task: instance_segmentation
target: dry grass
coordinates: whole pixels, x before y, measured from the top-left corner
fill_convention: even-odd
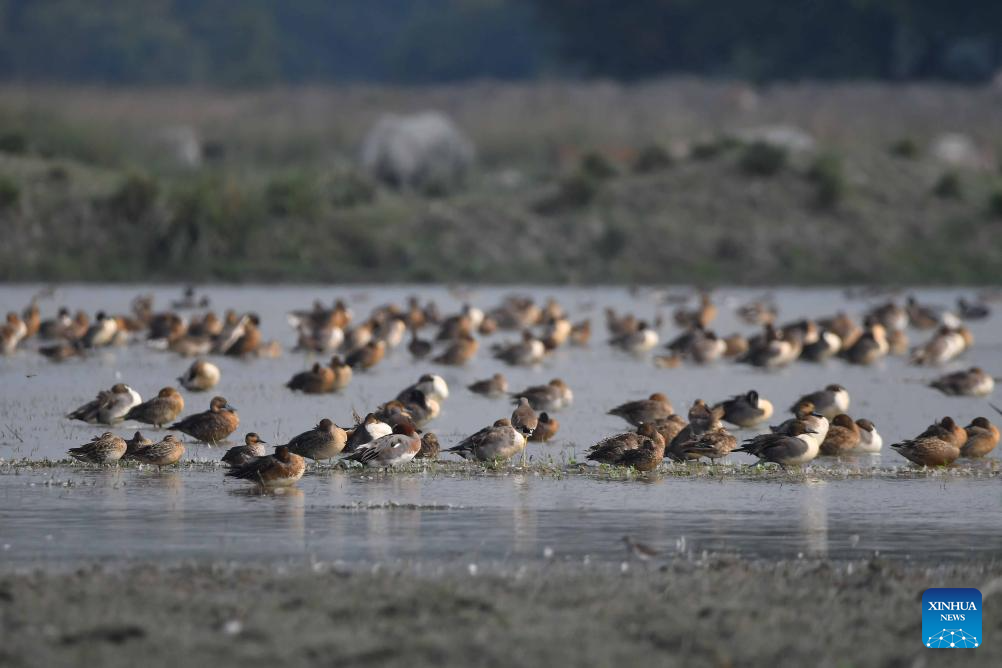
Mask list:
[[[0,89],[0,130],[25,133],[29,155],[0,158],[0,178],[18,190],[17,203],[0,212],[9,240],[0,256],[2,279],[127,279],[240,280],[250,276],[246,257],[256,257],[256,280],[461,280],[577,282],[994,282],[1002,259],[992,239],[999,232],[991,197],[999,189],[998,152],[1002,145],[1002,91],[930,85],[792,84],[757,90],[741,83],[669,80],[630,85],[607,83],[476,84],[415,88],[396,87],[281,88],[259,91],[176,89],[135,90],[43,87]],[[382,191],[371,201],[355,198],[352,171],[360,138],[381,113],[439,108],[455,118],[478,146],[481,169],[469,191],[436,201]],[[839,169],[820,181],[813,156],[794,154],[771,174],[753,178],[740,170],[741,152],[718,140],[754,127],[793,125],[814,137],[817,152]],[[932,139],[946,132],[964,132],[978,148],[978,164],[954,168],[965,197],[938,198],[933,191],[947,166],[928,155]],[[190,126],[203,139],[221,145],[224,157],[200,170],[182,169],[155,137],[175,126]],[[158,196],[139,221],[121,221],[107,206],[127,174],[139,170],[159,180]],[[632,174],[631,166],[641,151],[655,143],[682,155],[694,145],[712,149],[712,158],[683,160],[653,174]],[[597,180],[581,167],[598,155],[610,163],[619,176]],[[892,146],[914,146],[914,157],[901,157]],[[51,178],[54,167],[70,176],[57,182]],[[289,193],[290,202],[272,202],[275,193]]]

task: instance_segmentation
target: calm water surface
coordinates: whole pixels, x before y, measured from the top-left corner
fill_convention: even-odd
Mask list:
[[[971,465],[978,475],[896,476],[907,462],[885,447],[885,453],[849,462],[850,467],[881,472],[860,478],[772,476],[765,480],[658,477],[648,480],[613,480],[580,475],[558,477],[530,472],[485,475],[431,469],[372,476],[339,471],[309,472],[291,494],[262,496],[210,469],[172,471],[3,468],[0,478],[0,564],[69,563],[82,559],[324,559],[359,563],[399,559],[540,559],[545,551],[565,559],[621,559],[620,537],[627,533],[671,553],[719,551],[764,558],[808,556],[857,557],[879,552],[892,557],[931,560],[996,557],[1002,550],[1002,498],[997,459]],[[590,348],[560,350],[538,368],[503,368],[485,353],[461,370],[413,362],[402,348],[369,374],[359,374],[343,394],[311,397],[291,394],[282,385],[315,358],[290,352],[277,359],[215,359],[224,376],[217,390],[241,411],[240,435],[254,430],[271,443],[282,442],[326,417],[349,425],[353,408],[363,414],[429,370],[442,374],[453,391],[439,418],[428,426],[448,445],[511,411],[505,401],[479,398],[464,390],[468,383],[502,369],[514,390],[561,375],[575,391],[575,405],[559,414],[562,430],[554,443],[529,445],[532,461],[570,462],[598,439],[622,430],[625,424],[605,412],[622,401],[665,390],[681,414],[696,397],[712,401],[754,388],[783,410],[802,394],[836,381],[852,392],[851,415],[872,418],[888,443],[917,433],[933,420],[951,414],[965,425],[973,416],[994,414],[984,400],[945,397],[923,385],[935,375],[976,364],[1002,376],[1002,317],[971,324],[977,345],[962,358],[944,369],[921,369],[894,357],[873,368],[801,364],[774,373],[731,364],[664,370],[643,359],[617,353],[605,345],[602,312],[606,305],[652,319],[660,311],[670,323],[671,307],[659,307],[651,293],[611,289],[519,289],[541,299],[554,295],[576,319],[592,316],[594,339]],[[191,361],[135,345],[64,364],[51,364],[30,349],[0,360],[0,459],[59,458],[103,429],[61,417],[115,381],[127,382],[147,398],[177,377]],[[416,293],[436,300],[447,314],[461,303],[444,288],[253,287],[208,289],[215,309],[254,310],[261,315],[264,334],[291,349],[296,337],[285,321],[285,311],[342,295],[362,317],[373,307]],[[46,318],[60,306],[125,313],[134,294],[151,291],[162,309],[180,293],[176,287],[63,287],[41,305]],[[776,290],[782,320],[866,309],[867,301],[848,301],[834,290]],[[722,313],[713,327],[721,334],[755,331],[735,318],[732,307],[763,292],[731,289],[718,292]],[[38,286],[0,287],[2,311],[23,308]],[[468,297],[486,309],[511,289],[480,289]],[[961,291],[917,291],[922,300],[950,306]],[[186,392],[187,413],[206,409],[209,396]],[[220,450],[192,445],[191,459],[217,459]],[[678,330],[666,324],[661,340],[671,339]],[[123,425],[116,432],[131,435],[134,425]],[[486,342],[515,337],[503,331]],[[913,343],[929,335],[912,331]]]

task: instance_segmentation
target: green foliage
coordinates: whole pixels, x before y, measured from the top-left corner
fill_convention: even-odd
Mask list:
[[[27,138],[23,132],[18,130],[7,130],[0,133],[0,153],[5,153],[15,155],[20,155],[25,154],[28,150],[28,143]]]
[[[920,152],[919,144],[912,138],[905,137],[897,140],[891,143],[888,150],[894,156],[907,159],[913,159],[917,158]]]
[[[372,203],[376,199],[377,193],[376,185],[367,177],[354,170],[347,170],[342,172],[332,175],[328,189],[328,195],[331,205],[336,208],[349,208]]]
[[[738,164],[741,170],[748,175],[766,177],[778,174],[786,164],[788,156],[787,150],[780,146],[760,141],[756,141],[746,145],[740,156]]]
[[[674,161],[670,153],[664,147],[659,144],[648,144],[641,149],[633,164],[633,172],[640,174],[657,172],[671,167]]]
[[[320,210],[322,203],[315,179],[303,174],[276,176],[267,185],[264,195],[266,207],[271,215],[286,217],[296,217],[308,219],[316,216]]]
[[[591,178],[601,180],[611,178],[617,175],[617,170],[607,158],[601,153],[595,151],[591,151],[583,155],[580,162],[580,172],[584,175]]]
[[[834,153],[825,153],[815,159],[808,171],[808,177],[815,186],[815,203],[822,208],[835,208],[843,201],[848,191],[848,183],[842,159]]]
[[[542,60],[543,39],[528,3],[491,0],[337,0],[197,0],[151,1],[119,0],[0,0],[0,77],[19,80],[68,80],[119,83],[203,83],[244,86],[275,82],[331,80],[438,81],[484,76],[506,79],[533,75]]]
[[[690,151],[690,157],[697,160],[709,160],[717,157],[738,147],[741,143],[736,139],[729,136],[721,136],[708,140],[700,141],[693,144]]]
[[[1002,186],[998,186],[990,193],[988,200],[988,210],[990,215],[994,218],[1002,219]]]
[[[596,240],[595,247],[595,251],[599,256],[605,260],[611,260],[619,256],[625,249],[629,240],[628,234],[623,230],[617,227],[608,226],[603,231],[600,237]]]
[[[945,199],[961,199],[963,196],[963,186],[959,174],[954,171],[947,171],[942,174],[934,185],[932,191],[935,196]]]
[[[21,189],[17,182],[5,175],[0,175],[0,212],[12,209],[18,205],[21,197]]]
[[[539,15],[557,36],[558,55],[588,74],[617,78],[636,79],[677,72],[761,80],[815,78],[948,78],[966,80],[989,80],[1001,62],[998,47],[1002,34],[1002,5],[975,0],[915,0],[908,2],[881,0],[817,0],[797,3],[786,0],[687,0],[632,0],[628,2],[589,2],[584,9],[580,0],[533,0]]]
[[[134,173],[127,175],[115,192],[110,197],[108,203],[112,212],[123,217],[131,222],[138,222],[154,209],[160,190],[159,183],[152,177],[142,174]]]
[[[545,215],[557,213],[568,210],[578,209],[591,203],[597,195],[600,189],[600,184],[596,179],[583,172],[578,171],[560,181],[557,192],[553,195],[545,198],[535,206],[536,211]]]

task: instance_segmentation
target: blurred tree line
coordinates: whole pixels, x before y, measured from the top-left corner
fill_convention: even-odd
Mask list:
[[[535,0],[540,18],[555,31],[560,58],[583,67],[584,72],[630,79],[671,72],[729,76],[758,80],[809,78],[879,78],[884,79],[939,78],[958,80],[983,80],[991,77],[1002,64],[1002,2],[995,0],[709,0]]]
[[[541,48],[530,5],[524,1],[486,0],[0,0],[0,79],[126,83],[215,83],[227,85],[249,85],[283,81],[383,81],[406,82],[446,81],[476,77],[521,78],[532,76],[539,66]]]
[[[630,79],[674,73],[770,80],[796,78],[937,78],[984,81],[1002,64],[1002,3],[997,0],[243,0],[0,0],[0,79],[26,81],[72,81],[122,83],[207,83],[231,85],[320,81],[433,82],[485,77],[519,79],[548,74],[596,75]]]

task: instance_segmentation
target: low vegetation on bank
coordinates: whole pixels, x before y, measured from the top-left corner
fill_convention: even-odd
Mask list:
[[[987,89],[789,86],[758,91],[743,85],[676,81],[627,86],[604,84],[472,85],[432,89],[306,89],[252,93],[61,90],[0,90],[0,280],[225,281],[385,281],[805,283],[843,282],[988,283],[997,281],[1002,262],[1002,174],[995,153],[1002,144],[1002,123],[993,114],[999,95]],[[455,119],[477,148],[477,168],[460,191],[397,191],[379,183],[358,165],[358,145],[380,112],[440,108]],[[956,134],[960,108],[970,146],[940,151],[943,135]]]

